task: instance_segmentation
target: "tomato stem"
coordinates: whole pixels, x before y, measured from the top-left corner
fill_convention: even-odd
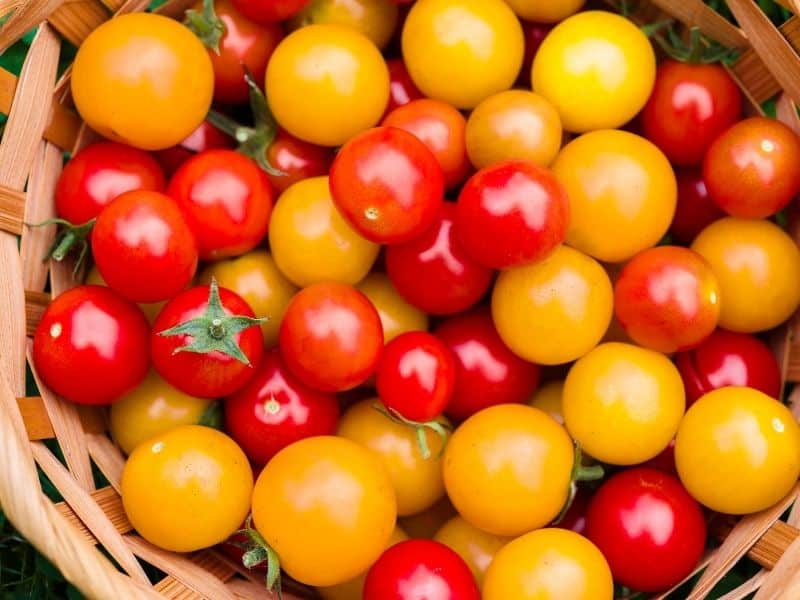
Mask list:
[[[266,580],[266,586],[269,591],[275,591],[279,599],[282,599],[280,571],[280,560],[276,551],[270,546],[259,532],[252,527],[252,517],[248,516],[244,529],[237,532],[245,535],[249,541],[249,549],[242,555],[242,562],[245,567],[250,569],[262,563],[266,562],[267,567]]]
[[[222,430],[222,407],[219,401],[214,401],[209,404],[200,417],[197,424],[219,430]]]
[[[712,64],[721,62],[726,65],[732,64],[738,57],[738,51],[734,49],[728,49],[717,42],[709,40],[703,36],[701,30],[697,27],[692,27],[689,31],[689,42],[685,42],[672,26],[671,20],[641,27],[643,31],[660,46],[668,56],[675,60],[691,64]],[[660,33],[666,23],[666,40]]]
[[[586,481],[593,481],[601,479],[604,475],[604,468],[600,465],[584,466],[582,463],[582,451],[579,443],[574,441],[574,459],[569,487],[566,501],[559,514],[553,522],[555,526],[563,519],[573,502],[577,491],[577,482]]]
[[[443,453],[451,427],[448,423],[435,420],[424,422],[418,422],[407,419],[394,410],[379,402],[374,404],[373,408],[394,422],[400,424],[408,426],[415,430],[418,445],[423,459],[427,460],[431,458],[432,454],[427,441],[426,428],[434,431],[441,439],[441,446],[437,458],[441,457]]]
[[[40,227],[54,224],[60,226],[53,243],[43,258],[43,262],[51,258],[59,263],[69,255],[77,250],[78,254],[73,273],[77,274],[84,262],[89,250],[88,237],[97,219],[92,219],[80,225],[76,225],[64,219],[54,218],[33,224],[25,223],[29,227]]]
[[[202,13],[192,9],[186,10],[184,23],[200,40],[205,46],[213,51],[218,55],[220,54],[219,44],[225,33],[225,28],[224,24],[216,14],[214,6],[214,0],[203,0]]]

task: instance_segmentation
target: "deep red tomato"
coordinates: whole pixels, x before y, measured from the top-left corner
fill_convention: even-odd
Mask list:
[[[467,154],[465,136],[466,120],[462,113],[447,103],[432,99],[418,99],[395,109],[384,118],[383,125],[402,129],[414,135],[428,147],[437,159],[443,171],[446,188],[452,188],[462,183],[468,174],[470,163]]]
[[[280,129],[277,135],[267,150],[267,162],[283,175],[266,174],[274,188],[279,194],[298,181],[314,177],[327,175],[334,156],[332,149],[300,140]]]
[[[422,423],[429,422],[442,415],[452,396],[455,387],[456,365],[453,353],[441,340],[426,332],[415,332],[403,333],[387,344],[384,350],[376,373],[376,386],[379,398],[385,406],[407,420]]]
[[[694,166],[700,164],[708,147],[719,135],[738,120],[742,113],[742,99],[737,84],[720,64],[695,64],[673,60],[664,60],[659,66],[653,91],[641,114],[641,125],[644,136],[658,146],[674,164],[682,166]]]
[[[657,470],[645,468],[633,468],[614,475],[599,488],[590,502],[587,514],[586,536],[596,544],[606,558],[616,582],[641,592],[657,592],[665,590],[678,583],[692,571],[703,554],[706,537],[706,525],[701,507],[689,494],[675,477]]]
[[[569,199],[563,187],[549,170],[525,161],[504,161],[480,170],[467,181],[458,198],[455,226],[456,235],[465,251],[480,264],[493,269],[503,269],[543,259],[564,241],[570,217]]]
[[[226,149],[213,149],[198,154],[186,161],[174,175],[168,186],[168,194],[177,202],[196,238],[201,260],[212,260],[241,255],[256,247],[266,235],[273,204],[274,193],[265,173],[254,161],[235,151]]]
[[[709,265],[700,255],[687,248],[676,246],[660,246],[640,252],[626,264],[618,276],[614,288],[614,311],[617,319],[629,337],[639,345],[666,353],[670,353],[694,347],[710,335],[717,328],[720,312],[720,286]]]
[[[480,600],[480,594],[474,578],[468,566],[460,556],[446,546],[432,540],[414,539],[398,543],[386,550],[368,572],[363,593],[363,600]]]
[[[231,395],[245,385],[255,373],[264,353],[263,336],[251,308],[240,296],[225,288],[219,288],[215,295],[216,281],[210,286],[196,286],[176,296],[165,305],[154,322],[150,342],[153,366],[166,381],[183,392],[196,397],[215,398]],[[242,324],[242,317],[252,321]]]
[[[377,367],[383,347],[383,333],[380,318],[375,308],[366,296],[354,287],[338,283],[318,283],[305,288],[296,294],[288,305],[279,329],[279,345],[282,357],[290,371],[306,384],[316,389],[332,392],[352,389],[367,380]]]
[[[537,52],[542,43],[553,27],[553,25],[547,24],[528,22],[522,21],[523,30],[525,42],[525,49],[523,63],[518,79],[518,83],[530,87],[532,64]]]
[[[468,313],[452,317],[444,321],[433,333],[454,352],[456,359],[456,380],[454,393],[445,412],[450,417],[458,421],[464,420],[482,409],[499,404],[512,403],[522,403],[530,399],[540,380],[540,367],[516,356],[502,341],[495,327],[489,309],[481,308]]]
[[[390,77],[390,96],[388,105],[386,111],[387,114],[399,107],[409,103],[414,100],[424,97],[413,82],[407,69],[402,59],[391,59],[386,61]]]
[[[781,372],[775,356],[766,344],[753,335],[719,329],[714,332],[702,343],[692,350],[677,354],[675,360],[685,386],[687,398],[687,407],[703,395],[716,389],[727,386],[744,386],[756,389],[776,399],[780,397],[781,385]]]
[[[164,174],[156,160],[147,152],[114,142],[100,142],[89,145],[78,152],[66,164],[59,178],[55,192],[55,200],[56,212],[59,217],[76,225],[84,224],[94,218],[115,198],[125,192],[136,190],[164,191],[165,185]]]
[[[591,493],[585,488],[581,487],[577,491],[568,509],[555,526],[564,529],[568,529],[582,535],[585,535],[587,519],[586,515],[591,497]]]
[[[233,5],[244,15],[249,19],[257,23],[273,23],[286,20],[298,13],[309,4],[310,0],[232,0]]]
[[[763,117],[753,117],[736,123],[717,138],[709,148],[703,162],[703,177],[712,200],[730,215],[746,218],[763,218],[776,213],[786,206],[800,191],[800,138],[787,126],[776,120]]]
[[[167,175],[171,176],[185,162],[197,153],[216,148],[235,148],[235,142],[233,138],[224,133],[207,121],[203,121],[197,129],[178,145],[153,153]]]
[[[678,188],[678,194],[676,210],[670,230],[676,241],[685,244],[691,244],[696,236],[707,226],[726,215],[710,197],[700,171],[696,169],[678,169],[676,173]]]
[[[443,173],[436,157],[427,146],[411,133],[394,127],[376,127],[351,138],[339,151],[330,169],[330,191],[338,210],[360,235],[371,241],[384,244],[396,244],[411,240],[431,226],[441,207],[444,195],[444,182]]]
[[[107,287],[88,285],[68,290],[53,300],[46,309],[33,337],[33,365],[46,386],[65,399],[84,404],[102,405],[113,402],[141,383],[147,373],[149,365],[149,341],[150,326],[141,310]]]
[[[91,238],[92,251],[98,271],[107,285],[129,300],[148,303],[167,300],[188,286],[194,277],[198,262],[198,252],[195,239],[181,212],[171,198],[159,192],[147,191],[132,191],[119,196],[100,213],[95,224]]]
[[[255,374],[245,386],[224,401],[225,430],[241,447],[252,462],[258,465],[264,465],[280,450],[294,442],[307,437],[335,434],[338,422],[339,408],[335,395],[312,390],[292,375],[285,366],[277,350],[273,350],[265,355]]]
[[[452,203],[445,203],[442,207],[438,220],[424,233],[408,243],[388,247],[385,256],[387,273],[398,292],[412,305],[430,314],[443,315],[452,314],[466,310],[478,302],[488,289],[494,273],[468,256],[454,235],[453,226],[456,208]]]
[[[642,464],[643,467],[647,467],[663,471],[672,475],[677,476],[677,469],[675,461],[675,452],[674,454],[675,443],[674,438],[662,452],[652,459]]]

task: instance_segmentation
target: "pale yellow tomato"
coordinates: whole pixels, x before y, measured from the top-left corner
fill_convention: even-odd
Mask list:
[[[483,531],[475,527],[459,516],[455,516],[443,525],[433,538],[454,550],[468,565],[480,587],[482,583],[485,573],[497,552],[512,539],[511,538],[494,535]]]
[[[412,306],[399,295],[387,275],[380,273],[372,273],[357,285],[358,289],[368,297],[378,312],[383,328],[384,342],[387,343],[399,335],[411,331],[426,331],[428,327],[428,317],[424,312]]]
[[[521,19],[528,21],[539,23],[556,23],[572,15],[580,10],[587,0],[546,0],[542,1],[532,0],[505,0],[506,2]]]
[[[389,0],[313,0],[304,9],[289,21],[289,26],[293,29],[314,24],[330,24],[339,25],[351,28],[366,36],[380,48],[384,48],[391,39],[397,24],[399,11],[397,4]]]
[[[165,300],[164,302],[146,303],[137,304],[145,314],[149,322],[152,323],[166,303]],[[87,274],[85,284],[107,286],[105,281],[100,274],[95,264],[94,264]]]
[[[546,383],[540,386],[529,402],[530,406],[537,408],[545,412],[555,419],[560,424],[564,424],[562,401],[564,381],[560,380],[554,380]]]

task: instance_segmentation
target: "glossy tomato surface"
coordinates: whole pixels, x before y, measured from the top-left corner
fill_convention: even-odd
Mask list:
[[[387,60],[387,65],[390,77],[390,95],[389,102],[387,106],[387,114],[391,112],[395,109],[417,99],[423,98],[422,94],[417,88],[412,80],[402,59],[397,58]]]
[[[694,169],[677,169],[676,174],[678,194],[675,214],[669,230],[676,241],[687,245],[692,243],[695,238],[702,230],[713,222],[726,215],[710,197],[700,170]]]
[[[510,538],[489,534],[475,527],[459,516],[455,516],[445,523],[435,534],[434,540],[445,545],[457,553],[469,567],[479,587],[482,583],[485,573],[497,552],[510,541]]]
[[[177,145],[155,152],[154,155],[168,176],[172,176],[184,162],[196,154],[212,148],[234,148],[235,140],[218,129],[205,119],[196,129]]]
[[[517,15],[522,20],[546,23],[556,23],[563,20],[577,12],[583,7],[585,0],[553,0],[543,3],[534,3],[523,0],[507,0],[507,2]]]
[[[383,49],[390,41],[395,31],[398,21],[399,10],[396,4],[388,0],[312,0],[309,4],[289,21],[288,26],[293,29],[314,24],[326,24],[337,25],[353,29],[370,39],[378,48]]]
[[[266,153],[267,162],[275,169],[282,173],[277,175],[268,172],[267,176],[276,192],[281,193],[293,184],[305,179],[327,175],[328,171],[333,160],[333,152],[328,148],[300,140],[280,129]]]
[[[272,23],[285,20],[293,16],[304,8],[308,4],[310,0],[232,0],[233,5],[244,15],[248,18],[258,23]]]
[[[385,343],[389,342],[401,334],[411,331],[426,331],[428,327],[428,317],[424,312],[412,306],[400,296],[387,275],[383,273],[373,272],[358,284],[357,288],[366,295],[377,311],[381,321]]]

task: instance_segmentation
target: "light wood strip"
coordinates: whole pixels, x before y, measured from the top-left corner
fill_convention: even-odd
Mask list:
[[[130,533],[133,529],[123,508],[121,497],[113,487],[104,487],[90,493],[91,498],[103,512],[119,534]],[[55,505],[57,510],[71,523],[79,530],[86,540],[93,544],[97,544],[97,539],[67,502],[61,502]]]
[[[737,588],[718,598],[718,600],[742,600],[758,589],[764,580],[767,572],[762,570]]]
[[[27,335],[32,336],[41,319],[44,312],[50,301],[50,295],[45,293],[27,290],[24,292],[25,298],[25,307]]]
[[[114,489],[121,493],[121,478],[125,462],[125,458],[117,446],[112,442],[108,436],[99,433],[87,434],[87,441],[89,452],[95,463]]]
[[[710,38],[729,48],[740,48],[747,47],[748,43],[747,37],[743,31],[731,23],[701,0],[651,0],[652,4],[671,14],[678,20],[690,26],[698,27]]]
[[[18,398],[18,407],[24,421],[29,440],[34,441],[54,438],[55,434],[50,418],[45,408],[43,399],[39,396]],[[105,424],[101,413],[93,407],[80,406],[77,411],[84,430],[88,433],[101,433],[105,431]]]
[[[26,196],[24,192],[0,185],[0,229],[8,233],[15,235],[20,235],[23,230],[23,223],[24,217]]]
[[[34,2],[24,2],[19,7],[3,24],[0,28],[0,53],[3,52],[30,30],[40,24],[63,4],[65,0],[38,0]]]
[[[96,28],[111,16],[109,11],[98,0],[72,0],[50,15],[48,22],[66,39],[78,47],[86,37]]]
[[[800,564],[800,539],[795,539],[793,543],[785,550],[772,571],[767,574],[753,600],[778,600],[782,598],[793,599],[800,597],[800,572],[798,568]]]

